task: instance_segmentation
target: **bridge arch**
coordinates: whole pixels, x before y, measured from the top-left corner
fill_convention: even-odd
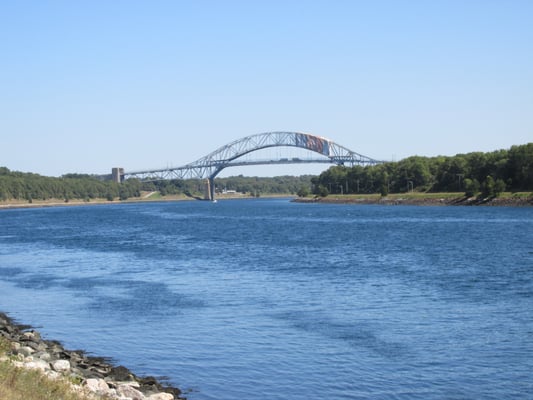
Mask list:
[[[234,141],[221,147],[205,156],[193,162],[180,167],[138,172],[125,172],[122,178],[136,177],[142,179],[162,180],[169,179],[186,179],[195,178],[208,180],[210,199],[214,199],[214,179],[223,169],[233,166],[276,164],[319,163],[327,163],[341,165],[347,164],[354,165],[374,165],[382,162],[360,154],[359,154],[326,138],[307,133],[295,132],[268,132],[248,136]],[[298,147],[320,155],[320,158],[308,159],[294,158],[290,159],[243,161],[239,159],[247,154],[270,147]]]

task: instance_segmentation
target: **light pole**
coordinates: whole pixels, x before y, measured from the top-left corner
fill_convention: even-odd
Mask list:
[[[464,174],[456,174],[457,178],[458,176],[458,180],[459,190],[461,187],[461,179],[463,178]]]

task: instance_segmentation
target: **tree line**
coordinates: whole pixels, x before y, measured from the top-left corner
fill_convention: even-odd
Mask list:
[[[533,143],[528,144],[513,146],[509,149],[490,152],[475,152],[450,156],[427,157],[413,156],[397,162],[389,162],[372,166],[356,166],[352,167],[338,166],[332,167],[312,180],[312,190],[314,194],[324,196],[332,194],[379,193],[385,196],[389,193],[398,193],[414,191],[427,192],[464,192],[469,198],[475,195],[486,196],[496,196],[505,191],[533,191]]]
[[[142,188],[141,182],[137,180],[129,180],[122,184],[110,181],[103,181],[92,175],[76,174],[68,174],[61,177],[48,177],[37,174],[12,171],[5,167],[0,167],[0,201],[17,200],[26,200],[30,202],[37,200],[62,199],[67,202],[72,199],[89,201],[93,199],[102,198],[109,200],[113,200],[118,198],[123,200],[132,197],[138,197]]]
[[[17,200],[26,200],[30,202],[38,200],[62,199],[67,202],[71,200],[79,200],[90,201],[94,199],[106,199],[111,201],[117,199],[124,200],[141,196],[142,191],[158,191],[163,196],[181,194],[192,197],[204,198],[205,180],[193,179],[144,182],[137,179],[129,179],[120,184],[109,180],[103,180],[96,176],[84,174],[67,174],[60,177],[48,177],[37,174],[11,171],[6,167],[0,167],[0,201]],[[296,177],[292,176],[268,177],[245,177],[241,175],[227,178],[216,178],[215,183],[219,193],[225,190],[231,190],[256,196],[263,194],[295,194],[301,186],[310,187],[312,175]]]
[[[217,178],[215,182],[217,187],[217,191],[230,190],[235,190],[242,193],[249,193],[256,196],[263,194],[295,194],[299,191],[301,187],[309,187],[311,183],[312,175],[292,176],[262,177],[247,177],[241,175],[225,178]]]
[[[303,197],[311,192],[317,195],[369,193],[398,193],[414,191],[425,192],[463,192],[469,197],[476,195],[485,196],[495,196],[504,191],[533,191],[533,143],[513,146],[509,149],[485,153],[477,152],[447,156],[430,157],[412,156],[397,162],[389,162],[372,166],[334,166],[317,176],[306,175],[302,176],[254,177],[237,176],[215,179],[216,191],[232,190],[256,196],[264,194],[297,194]],[[204,197],[204,180],[176,180],[152,182],[145,182],[135,179],[129,179],[122,183],[99,179],[97,176],[81,174],[67,174],[60,177],[47,177],[36,174],[11,171],[5,167],[0,167],[0,201],[7,201],[11,199],[32,201],[37,200],[62,199],[66,201],[73,199],[89,201],[98,198],[123,200],[141,195],[141,191],[158,191],[163,195],[182,194],[193,197]]]
[[[220,178],[215,178],[216,193],[222,193],[225,191],[234,191],[255,196],[260,196],[263,194],[296,194],[301,187],[310,187],[313,175],[293,176],[263,177],[248,177],[241,175],[237,176]],[[163,195],[183,194],[193,197],[203,196],[205,187],[205,180],[192,179],[188,180],[175,180],[146,182],[142,184],[143,190],[158,191]]]

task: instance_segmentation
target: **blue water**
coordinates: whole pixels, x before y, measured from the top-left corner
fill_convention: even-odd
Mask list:
[[[533,208],[377,206],[298,204],[284,200],[261,199],[240,201],[156,203],[7,210],[0,211],[0,308],[21,321],[38,327],[46,338],[60,340],[70,349],[85,349],[91,354],[110,357],[139,374],[162,376],[186,391],[190,400],[258,399],[524,399],[533,397]]]

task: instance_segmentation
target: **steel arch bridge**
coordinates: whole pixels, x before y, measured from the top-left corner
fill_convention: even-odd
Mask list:
[[[306,133],[294,132],[268,132],[248,136],[234,141],[221,147],[209,154],[193,162],[180,167],[141,171],[131,172],[124,172],[119,179],[137,178],[143,180],[196,179],[208,179],[208,198],[214,200],[215,189],[214,179],[224,168],[239,166],[281,164],[324,163],[343,165],[374,165],[382,162],[357,153],[326,138]],[[319,155],[319,157],[301,158],[285,158],[262,160],[241,160],[243,156],[256,151],[271,147],[298,147]]]

